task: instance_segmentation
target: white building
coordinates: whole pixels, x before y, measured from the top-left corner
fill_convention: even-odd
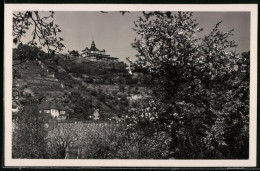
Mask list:
[[[22,109],[22,105],[17,101],[12,101],[12,111],[13,113],[17,113]]]
[[[99,120],[99,115],[100,117],[99,113],[99,109],[96,109],[93,114],[94,117],[93,120]]]
[[[109,55],[107,55],[105,50],[103,49],[104,50],[99,50],[96,46],[94,42],[93,40],[90,48],[86,47],[83,51],[82,49],[82,55],[81,53],[82,57],[83,57],[89,60],[94,61],[105,60],[112,61],[116,61],[119,59],[116,57],[112,57]]]
[[[42,112],[48,115],[48,114],[53,118],[57,119],[62,120],[66,119],[67,117],[66,109],[65,108],[61,103],[54,100],[54,101],[43,100],[41,104],[39,106],[39,112],[42,113]]]

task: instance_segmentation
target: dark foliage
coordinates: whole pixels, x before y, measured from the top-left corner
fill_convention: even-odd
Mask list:
[[[141,81],[147,87],[153,90],[153,97],[132,113],[134,116],[129,122],[129,126],[128,130],[139,131],[147,136],[154,135],[155,132],[164,132],[170,137],[171,141],[166,145],[170,148],[166,152],[169,158],[191,159],[238,158],[248,158],[248,146],[249,84],[249,53],[243,53],[241,57],[233,51],[227,51],[236,46],[234,42],[229,39],[233,30],[226,32],[221,32],[219,29],[220,22],[216,24],[211,33],[201,38],[196,37],[197,33],[203,30],[197,27],[198,25],[190,12],[179,12],[174,14],[167,12],[143,12],[143,16],[136,22],[134,30],[140,35],[140,38],[135,40],[132,46],[138,50],[137,61],[131,65],[137,70],[143,74]]]

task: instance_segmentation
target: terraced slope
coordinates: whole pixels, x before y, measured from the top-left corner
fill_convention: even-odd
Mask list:
[[[19,73],[21,77],[18,79],[14,79],[14,84],[18,83],[20,82],[24,84],[34,92],[51,91],[62,91],[63,89],[61,85],[63,83],[56,78],[54,73],[49,73],[47,69],[42,65],[39,64],[35,61],[28,61],[28,62],[15,66],[14,69],[18,70]]]

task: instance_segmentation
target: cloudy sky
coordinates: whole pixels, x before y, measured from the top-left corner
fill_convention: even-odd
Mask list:
[[[80,53],[85,47],[90,47],[92,40],[94,40],[98,49],[105,49],[107,53],[114,57],[119,57],[119,59],[125,61],[126,56],[134,59],[136,52],[131,46],[136,36],[135,32],[132,29],[134,26],[133,22],[137,20],[138,16],[142,15],[141,12],[135,12],[127,13],[123,16],[120,12],[115,12],[103,13],[99,12],[55,12],[54,19],[62,31],[59,36],[64,38],[64,43],[66,47],[63,52],[70,50],[78,50]],[[203,33],[208,34],[214,27],[217,22],[221,20],[223,21],[220,28],[223,31],[227,31],[233,28],[235,29],[233,39],[238,44],[237,51],[239,52],[248,51],[250,48],[250,12],[194,12],[194,16],[199,24],[199,27],[204,28]],[[29,37],[23,39],[28,39]]]

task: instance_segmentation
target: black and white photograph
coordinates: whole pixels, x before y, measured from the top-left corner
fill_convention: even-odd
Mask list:
[[[5,67],[5,163],[10,166],[124,166],[131,167],[168,166],[256,166],[256,126],[257,100],[256,96],[257,60],[257,5],[195,5],[116,5],[39,5],[8,4],[7,8],[5,26]]]

